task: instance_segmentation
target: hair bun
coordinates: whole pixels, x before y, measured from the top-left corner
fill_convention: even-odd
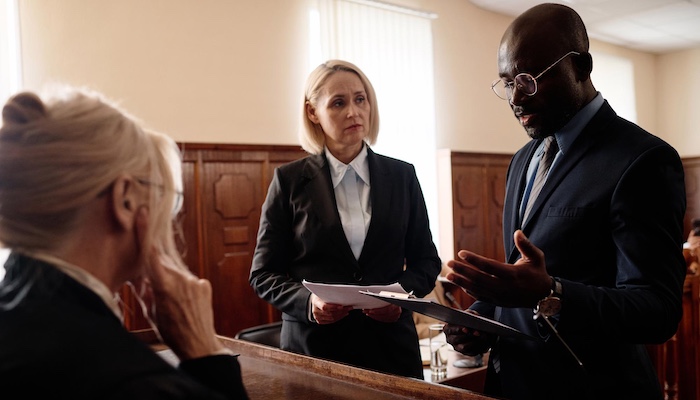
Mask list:
[[[24,124],[37,119],[43,118],[47,115],[45,106],[41,99],[36,94],[28,92],[23,92],[11,97],[4,106],[2,112],[3,124]]]

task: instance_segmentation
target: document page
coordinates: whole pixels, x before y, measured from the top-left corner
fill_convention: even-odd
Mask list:
[[[408,293],[403,289],[399,283],[387,285],[371,285],[367,286],[340,284],[329,284],[312,282],[303,279],[302,284],[321,299],[327,303],[346,305],[352,305],[354,309],[370,309],[388,306],[386,302],[380,299],[361,294],[360,291],[367,291],[375,293],[386,291],[408,295]]]

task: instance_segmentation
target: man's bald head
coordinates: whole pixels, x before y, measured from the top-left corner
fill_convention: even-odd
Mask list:
[[[597,93],[590,79],[592,68],[592,58],[589,52],[589,42],[585,26],[579,15],[571,8],[558,4],[547,3],[533,7],[516,18],[507,29],[503,36],[498,53],[499,76],[504,87],[511,92],[507,96],[512,110],[530,137],[539,139],[553,134],[564,126],[582,107],[593,99]],[[527,93],[521,83],[514,83],[517,77],[527,75],[533,83],[531,89],[535,93]]]
[[[526,42],[535,45],[546,47],[552,50],[553,54],[557,54],[572,50],[581,53],[589,52],[589,41],[585,25],[576,11],[567,6],[551,3],[545,3],[533,7],[526,11],[515,19],[504,33],[501,43],[507,43],[518,46]]]

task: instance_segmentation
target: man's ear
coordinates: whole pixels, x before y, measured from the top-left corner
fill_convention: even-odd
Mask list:
[[[136,213],[138,206],[137,199],[138,201],[136,183],[132,178],[125,176],[121,176],[117,178],[112,186],[112,199],[111,210],[115,220],[120,227],[127,231],[133,229]]]
[[[320,123],[317,114],[316,116],[316,111],[314,107],[307,101],[305,105],[306,109],[306,113],[309,120],[316,124]]]
[[[592,71],[593,65],[592,55],[588,52],[584,52],[579,55],[574,57],[574,64],[577,76],[578,79],[582,81],[588,80]]]

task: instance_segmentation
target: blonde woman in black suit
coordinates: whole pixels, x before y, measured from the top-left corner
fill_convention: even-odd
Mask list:
[[[349,306],[325,303],[302,285],[302,279],[316,282],[363,285],[399,283],[404,289],[422,297],[432,290],[441,265],[431,234],[424,199],[413,165],[374,153],[369,146],[376,141],[379,128],[379,117],[376,98],[372,85],[359,68],[346,61],[330,60],[314,70],[308,78],[303,103],[303,126],[300,140],[309,156],[276,169],[262,210],[258,240],[250,275],[250,283],[259,296],[283,312],[281,347],[287,350],[342,362],[374,370],[419,378],[423,377],[418,340],[411,313],[393,305],[374,309],[354,310]],[[359,200],[359,207],[354,209],[353,200]]]

